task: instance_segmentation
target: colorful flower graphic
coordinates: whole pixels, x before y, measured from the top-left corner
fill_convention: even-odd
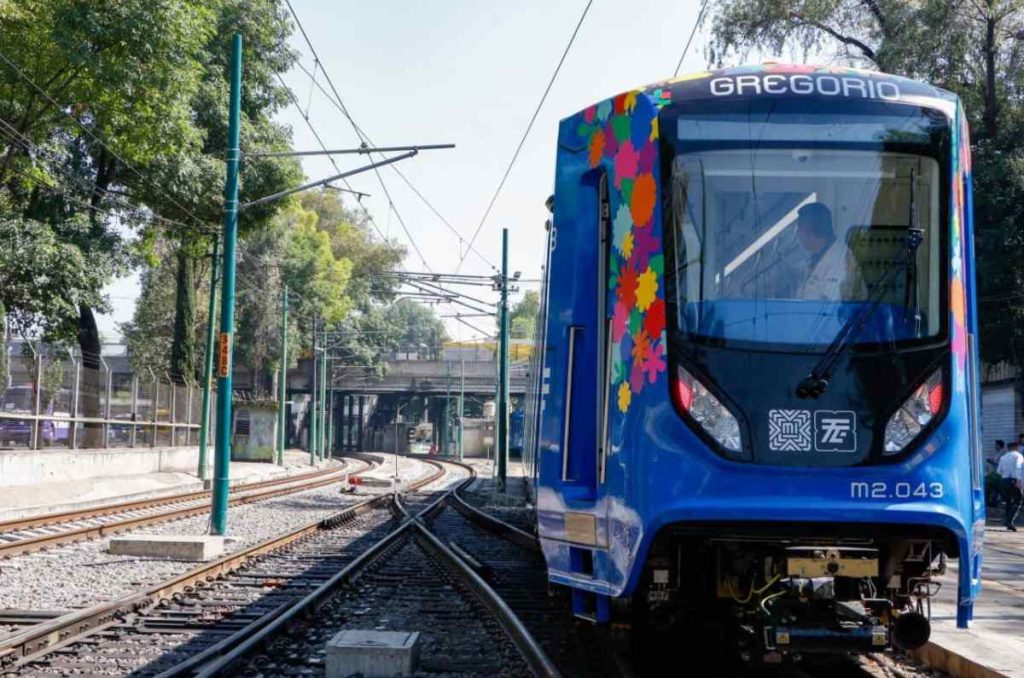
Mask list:
[[[654,344],[643,364],[642,369],[646,374],[648,382],[654,384],[659,374],[666,369],[666,364],[664,358],[664,347],[662,341]]]
[[[650,268],[648,268],[639,276],[636,294],[636,302],[639,309],[643,311],[647,311],[653,303],[657,295],[658,287],[658,279],[657,274]]]
[[[657,298],[652,303],[645,315],[644,324],[644,328],[648,335],[655,339],[660,338],[665,328],[665,303],[663,299]]]
[[[634,240],[634,245],[632,255],[632,261],[637,270],[645,269],[648,265],[652,264],[652,256],[660,250],[661,245],[659,239],[653,234],[653,227],[641,227],[633,230]]]
[[[650,355],[651,349],[651,343],[650,338],[642,328],[639,333],[634,339],[634,343],[632,351],[632,357],[635,365],[640,365],[647,360]]]
[[[628,330],[628,324],[630,312],[629,307],[620,301],[615,303],[612,322],[612,340],[617,343],[620,342]]]
[[[619,301],[628,307],[632,308],[636,302],[636,295],[639,282],[637,271],[631,266],[627,264],[620,274],[617,292],[617,297]]]
[[[604,142],[605,138],[602,130],[597,129],[591,137],[589,145],[589,156],[590,166],[596,166],[600,161],[604,151]]]
[[[634,224],[638,226],[646,226],[650,221],[653,214],[656,198],[656,185],[652,173],[645,173],[637,176],[630,198],[630,208]]]
[[[621,186],[621,180],[628,178],[636,178],[639,160],[639,155],[635,150],[632,143],[628,140],[619,146],[618,152],[615,157],[614,170],[614,181],[617,188]]]
[[[619,385],[617,402],[620,412],[624,414],[628,411],[632,396],[629,385],[624,381]]]
[[[634,241],[632,232],[628,232],[623,242],[621,250],[624,257],[629,258],[631,255],[634,245]]]
[[[601,167],[609,176],[612,250],[608,268],[608,295],[612,307],[611,338],[613,345],[611,372],[617,391],[616,402],[621,413],[627,413],[635,396],[648,384],[653,384],[667,371],[664,337],[666,318],[661,277],[664,273],[660,225],[658,221],[658,109],[671,102],[671,90],[662,87],[646,92],[636,91],[624,93],[586,109],[574,122],[591,167]]]
[[[621,252],[623,251],[625,240],[630,233],[632,225],[629,208],[625,205],[620,205],[617,211],[612,225],[613,233],[613,243],[616,249]]]
[[[629,385],[632,392],[638,394],[643,388],[645,375],[641,361],[634,361],[631,368]]]

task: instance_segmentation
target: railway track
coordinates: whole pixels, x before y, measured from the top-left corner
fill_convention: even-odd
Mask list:
[[[345,624],[413,626],[422,630],[421,671],[483,675],[558,675],[558,670],[509,607],[471,567],[411,514],[441,507],[451,493],[436,487],[445,467],[458,469],[460,486],[473,479],[471,468],[429,461],[438,470],[406,489],[424,491],[397,499],[386,495],[367,500],[323,521],[204,566],[138,594],[88,610],[45,621],[29,630],[0,640],[0,666],[23,675],[121,674],[170,676],[217,675],[259,668],[262,673],[322,672],[325,640]],[[315,610],[315,622],[306,621]]]
[[[427,492],[396,500],[396,508],[408,517],[400,526],[318,590],[246,638],[235,638],[234,648],[193,674],[198,676],[271,674],[322,675],[325,661],[325,644],[337,631],[352,628],[421,632],[416,674],[510,676],[559,676],[560,672],[510,607],[467,562],[424,525],[424,516],[438,509],[458,489]],[[459,488],[473,479],[471,468],[469,474]]]
[[[337,631],[350,628],[421,632],[418,673],[501,676],[540,675],[633,675],[628,659],[611,651],[604,631],[577,624],[563,603],[549,599],[543,561],[533,536],[468,504],[457,492],[473,479],[471,468],[428,460],[436,471],[407,487],[408,494],[374,496],[321,520],[113,602],[70,613],[27,612],[38,617],[31,628],[0,639],[0,674],[43,676],[68,675],[203,676],[226,675],[322,675],[326,643]],[[761,669],[755,675],[783,675],[795,678],[892,675],[876,662],[861,660],[821,667],[810,664]],[[452,482],[453,468],[459,468],[458,487],[438,487]]]
[[[565,603],[550,596],[544,559],[534,536],[471,505],[456,493],[452,493],[424,516],[428,528],[493,588],[517,616],[564,675],[618,676],[626,672],[622,659],[609,652],[603,629],[588,626],[574,619]]]
[[[354,559],[367,545],[365,541],[382,529],[386,533],[396,519],[388,507],[390,495],[379,495],[348,507],[331,516],[205,564],[146,589],[111,601],[57,616],[0,638],[0,674],[22,669],[26,675],[63,675],[71,672],[121,675],[153,648],[174,649],[190,642],[197,644],[186,654],[193,655],[209,649],[210,639],[237,632],[239,620],[261,619],[266,611],[261,606],[270,605],[272,609],[305,594],[346,561]],[[444,474],[439,464],[434,472],[410,486],[412,490],[435,481]],[[77,669],[71,667],[76,658],[83,658],[83,665]],[[183,655],[172,656],[171,664],[181,664]]]
[[[128,530],[201,514],[209,510],[210,491],[200,491],[101,506],[75,511],[64,512],[14,520],[0,523],[0,560],[57,546],[105,537]],[[369,462],[361,461],[366,467],[354,471],[345,466],[331,467],[293,476],[233,486],[228,505],[237,505],[261,501],[286,494],[313,489],[338,482],[369,467]]]

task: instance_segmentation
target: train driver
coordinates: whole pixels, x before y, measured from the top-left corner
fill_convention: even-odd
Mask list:
[[[814,300],[838,302],[849,301],[861,301],[867,298],[866,288],[857,263],[843,240],[835,236],[831,211],[824,203],[815,202],[804,205],[798,210],[797,225],[797,239],[807,254],[806,267],[797,297],[804,300]]]

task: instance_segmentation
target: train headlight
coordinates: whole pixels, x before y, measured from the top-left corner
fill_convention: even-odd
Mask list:
[[[943,385],[943,370],[939,367],[927,380],[921,384],[890,418],[885,428],[884,445],[884,453],[890,455],[902,451],[931,421],[940,411],[944,402]]]
[[[742,449],[739,423],[736,418],[704,385],[685,369],[678,367],[676,377],[673,384],[673,395],[677,407],[694,419],[703,429],[710,436],[724,448],[738,453]]]

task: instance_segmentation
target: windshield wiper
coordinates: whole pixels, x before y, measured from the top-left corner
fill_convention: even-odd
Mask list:
[[[828,387],[835,365],[877,310],[882,296],[888,285],[900,269],[908,269],[913,266],[917,249],[923,240],[923,229],[907,228],[906,248],[901,257],[891,260],[886,270],[875,286],[864,305],[843,325],[820,360],[807,375],[798,384],[796,390],[797,397],[803,399],[820,397]]]

